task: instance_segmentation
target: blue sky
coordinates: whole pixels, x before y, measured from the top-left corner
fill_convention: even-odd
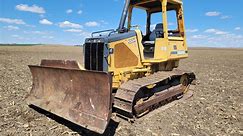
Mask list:
[[[116,29],[118,25],[124,2],[124,0],[46,0],[0,0],[0,43],[37,43],[60,44],[72,45],[75,44],[82,44],[85,37],[89,36],[91,32],[101,30],[113,28]],[[185,21],[187,30],[187,39],[189,46],[225,47],[243,47],[243,15],[242,10],[243,0],[235,0],[231,3],[227,0],[184,0]],[[133,25],[139,25],[143,31],[144,30],[145,22],[145,16],[144,12],[137,10],[133,20]],[[176,27],[173,17],[169,20],[170,28]],[[154,22],[155,24],[158,20],[158,17]]]

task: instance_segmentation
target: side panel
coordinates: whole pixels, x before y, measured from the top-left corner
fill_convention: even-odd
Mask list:
[[[137,38],[136,34],[129,37],[125,37],[127,38],[123,39],[109,43],[110,50],[112,50],[112,53],[110,53],[109,58],[109,72],[113,72],[113,87],[115,87],[115,88],[119,86],[121,82],[121,75],[119,75],[123,72],[128,72],[138,67],[143,67],[141,63],[141,59],[140,52],[137,40]]]
[[[186,58],[188,57],[188,53],[187,48],[184,43],[182,39],[181,41],[179,40],[169,40],[169,47],[168,45],[169,49],[169,55],[168,59],[181,59]]]
[[[177,60],[187,58],[188,56],[187,46],[186,46],[184,41],[183,38],[177,37],[172,37],[174,38],[169,37],[169,39],[163,38],[157,38],[155,44],[155,56],[154,61],[159,60],[160,62],[164,62],[170,60]],[[152,59],[151,62],[153,61]]]
[[[123,43],[118,43],[120,44],[115,45],[114,52],[114,59],[115,67],[118,68],[123,68],[128,67],[137,66],[139,62],[138,63],[139,58],[132,52],[128,46],[127,48],[127,45]]]

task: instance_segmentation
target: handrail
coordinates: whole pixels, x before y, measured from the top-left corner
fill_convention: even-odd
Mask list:
[[[97,31],[92,33],[91,35],[93,38],[94,34],[97,34],[111,31],[108,35],[109,37],[112,33],[117,32],[113,29],[109,29],[107,30]]]

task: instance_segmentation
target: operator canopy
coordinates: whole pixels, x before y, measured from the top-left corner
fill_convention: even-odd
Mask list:
[[[161,2],[160,0],[131,0],[130,4],[138,8],[144,9],[151,12],[151,13],[160,12],[162,11]],[[180,0],[168,0],[167,6],[167,10],[172,10],[176,8],[176,6],[182,4],[182,1]]]

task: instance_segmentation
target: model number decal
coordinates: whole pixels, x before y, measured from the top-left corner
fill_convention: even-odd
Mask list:
[[[128,39],[128,44],[131,44],[136,42],[136,39],[134,38],[130,39]]]

